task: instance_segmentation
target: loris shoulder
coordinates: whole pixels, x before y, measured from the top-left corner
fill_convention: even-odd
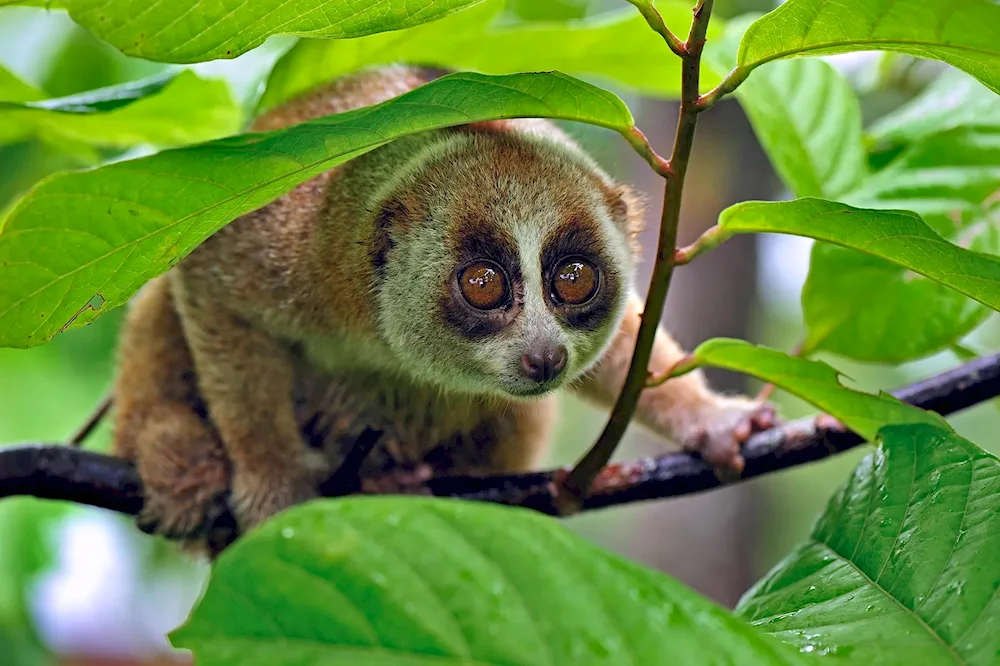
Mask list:
[[[421,464],[451,473],[524,470],[536,465],[550,440],[554,394],[564,388],[609,406],[621,388],[635,343],[641,305],[634,288],[635,236],[642,214],[630,190],[614,181],[556,126],[544,120],[506,120],[422,133],[399,139],[315,177],[274,202],[227,225],[166,274],[147,285],[133,303],[123,332],[116,388],[116,451],[135,460],[146,489],[142,525],[168,535],[194,535],[206,526],[207,512],[220,497],[227,497],[244,530],[292,504],[311,498],[366,426],[384,432],[365,473]],[[720,464],[738,464],[740,438],[770,417],[751,400],[714,394],[696,372],[643,392],[637,418],[661,435]],[[271,129],[384,101],[425,83],[429,75],[418,69],[392,66],[352,75],[262,116],[252,129]],[[658,332],[650,371],[665,371],[683,353],[665,331]]]

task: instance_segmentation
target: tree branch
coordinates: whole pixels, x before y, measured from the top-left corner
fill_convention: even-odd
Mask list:
[[[693,17],[688,37],[680,54],[682,61],[682,85],[680,109],[672,154],[664,169],[657,172],[665,177],[664,196],[657,253],[633,354],[623,387],[602,432],[593,446],[565,477],[562,483],[563,492],[557,495],[560,511],[564,515],[578,511],[591,486],[613,455],[633,416],[646,383],[650,358],[657,328],[662,316],[673,269],[682,193],[697,124],[701,59],[714,0],[699,0],[693,11]],[[633,3],[641,9],[646,3]]]
[[[834,455],[863,443],[863,439],[826,415],[788,423],[752,436],[742,451],[746,464],[741,478],[721,481],[710,466],[692,454],[677,453],[612,464],[603,468],[581,504],[584,511],[639,501],[686,495],[753,478]],[[142,507],[142,485],[134,466],[123,459],[57,444],[47,445],[25,445],[0,449],[0,497],[23,495],[80,503],[136,516]],[[441,496],[519,506],[559,516],[559,488],[568,472],[566,468],[532,473],[483,476],[444,476],[424,480],[408,472],[375,479],[344,479],[359,466],[356,455],[334,475],[343,483],[323,485],[326,496],[350,494],[409,494]],[[944,373],[893,392],[895,396],[908,403],[946,416],[1000,395],[1000,353],[975,360]],[[371,430],[360,441],[359,452],[373,444],[378,434]]]

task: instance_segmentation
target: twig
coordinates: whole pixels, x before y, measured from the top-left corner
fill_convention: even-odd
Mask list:
[[[108,392],[102,399],[94,409],[84,424],[69,438],[67,442],[70,446],[77,447],[81,446],[84,441],[92,432],[106,415],[109,411],[113,402],[113,392]]]
[[[641,157],[647,161],[655,173],[665,178],[669,177],[670,169],[669,162],[653,150],[645,134],[637,127],[633,126],[621,134]]]
[[[698,98],[697,104],[700,110],[706,110],[712,107],[726,95],[732,93],[751,73],[752,69],[737,67],[726,76],[721,83],[711,90]]]
[[[726,232],[723,228],[717,225],[713,225],[699,236],[697,240],[689,245],[675,250],[673,261],[674,265],[685,265],[701,254],[717,247],[731,237],[731,234]]]
[[[649,25],[653,30],[662,36],[666,44],[675,55],[683,58],[686,54],[686,45],[677,36],[673,34],[665,24],[662,17],[658,11],[653,5],[651,0],[626,0],[636,7]]]
[[[567,515],[578,510],[591,485],[613,455],[636,409],[641,392],[645,387],[653,343],[662,314],[674,266],[673,262],[680,214],[681,197],[697,123],[701,59],[714,0],[700,0],[695,9],[690,31],[682,53],[682,90],[678,121],[672,154],[663,174],[665,178],[664,197],[657,252],[635,348],[622,390],[613,408],[606,426],[593,446],[567,475],[563,484],[564,492],[559,494],[561,512]]]
[[[687,495],[829,457],[863,443],[863,438],[844,429],[827,415],[793,422],[753,435],[742,450],[746,465],[740,479],[720,480],[709,465],[693,454],[679,453],[613,464],[603,468],[581,505],[584,511],[639,501]],[[0,450],[0,496],[29,495],[41,498],[76,502],[136,516],[142,507],[141,483],[133,464],[118,458],[56,444],[15,446]],[[358,492],[365,494],[420,494],[515,505],[559,516],[559,486],[568,472],[566,468],[534,473],[477,477],[463,476],[444,476],[422,481],[407,473],[362,481],[344,488],[326,488],[326,495],[337,496]],[[1000,353],[977,359],[949,371],[893,392],[903,401],[947,416],[1000,395]],[[373,439],[360,438],[359,454]]]

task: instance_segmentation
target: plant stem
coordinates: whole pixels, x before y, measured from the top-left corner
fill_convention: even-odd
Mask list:
[[[662,314],[674,266],[673,262],[680,214],[682,192],[697,124],[701,59],[714,0],[700,0],[695,9],[690,31],[682,53],[682,90],[678,121],[672,154],[666,166],[664,197],[658,246],[648,293],[632,359],[623,387],[604,429],[594,445],[568,474],[563,484],[564,493],[560,493],[560,511],[568,514],[578,511],[595,478],[613,455],[637,407],[640,395],[646,384],[653,343]]]
[[[71,446],[77,447],[81,446],[84,441],[95,429],[109,412],[113,402],[113,391],[109,391],[101,400],[88,417],[87,421],[73,434],[70,437],[67,442]]]
[[[665,24],[659,12],[652,3],[652,0],[626,0],[636,7],[649,25],[653,30],[662,36],[667,45],[674,54],[682,58],[686,56],[686,45],[677,36],[673,34]]]

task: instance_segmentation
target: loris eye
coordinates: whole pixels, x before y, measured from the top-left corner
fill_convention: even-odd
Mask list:
[[[491,261],[480,261],[470,265],[464,269],[459,276],[459,284],[462,294],[468,303],[475,308],[482,310],[490,310],[501,306],[507,298],[508,290],[506,277],[502,269]]]
[[[599,274],[597,268],[590,263],[580,258],[572,257],[563,260],[557,267],[553,275],[551,288],[553,299],[558,303],[563,304],[578,305],[586,303],[596,294],[599,284]]]

